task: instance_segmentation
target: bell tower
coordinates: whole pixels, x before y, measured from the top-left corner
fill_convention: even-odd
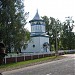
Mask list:
[[[31,36],[42,35],[46,34],[45,33],[45,24],[44,20],[41,19],[38,13],[38,9],[33,19],[28,22],[31,24]]]

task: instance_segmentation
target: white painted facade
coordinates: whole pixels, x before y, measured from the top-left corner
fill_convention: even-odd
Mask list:
[[[49,37],[50,36],[46,35],[45,28],[45,24],[44,20],[40,19],[38,12],[38,10],[36,14],[34,17],[31,21],[29,21],[31,24],[31,36],[30,34],[31,38],[29,42],[28,41],[28,45],[26,49],[27,50],[22,50],[22,52],[31,53],[49,53],[50,52],[49,45]]]

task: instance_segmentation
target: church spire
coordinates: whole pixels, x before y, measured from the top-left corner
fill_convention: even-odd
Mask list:
[[[38,8],[37,11],[33,19],[34,20],[40,20],[40,17],[38,13]]]
[[[38,8],[37,11],[33,19],[28,22],[30,23],[35,21],[39,21],[43,22],[45,21],[41,19],[38,12]]]

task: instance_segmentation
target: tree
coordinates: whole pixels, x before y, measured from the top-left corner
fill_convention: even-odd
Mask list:
[[[5,44],[9,51],[10,51],[12,44],[14,46],[15,50],[19,47],[21,47],[21,42],[26,40],[25,39],[24,37],[27,35],[24,34],[26,30],[25,29],[24,27],[26,23],[26,18],[25,18],[29,13],[26,12],[25,14],[24,11],[25,13],[24,9],[24,5],[23,0],[0,0],[0,19],[1,17],[0,22],[0,33],[1,31],[0,35],[2,36],[0,39],[1,40],[3,40]]]
[[[74,25],[74,20],[72,20],[72,17],[67,17],[66,21],[63,23],[63,33],[61,37],[61,42],[64,49],[70,49],[68,50],[74,49],[74,33],[72,32]]]
[[[55,51],[56,47],[56,31],[57,33],[57,41],[59,38],[62,26],[60,21],[52,17],[48,18],[49,17],[45,16],[41,18],[45,19],[44,20],[46,25],[46,31],[48,34],[50,38],[49,39],[50,45],[52,47],[50,47],[52,51],[54,49]]]
[[[72,50],[70,49],[75,49],[75,35],[73,31],[72,33],[72,31],[74,27],[74,19],[73,21],[72,17],[67,17],[66,21],[63,23],[61,23],[59,19],[56,19],[52,17],[48,18],[47,16],[44,16],[42,17],[45,22],[46,26],[46,31],[50,38],[49,37],[50,47],[51,49],[49,50],[55,50],[55,51],[59,49],[67,49]]]
[[[14,1],[10,0],[0,0],[0,11],[1,9],[0,13],[0,17],[1,17],[0,21],[1,27],[0,25],[1,28],[0,29],[2,36],[2,40],[4,41],[5,45],[9,45],[10,47],[11,38],[10,37],[11,33],[10,28],[12,31],[12,27],[14,23],[12,22],[14,19],[15,9],[14,5]]]

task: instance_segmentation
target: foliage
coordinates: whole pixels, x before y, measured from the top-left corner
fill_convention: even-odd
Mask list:
[[[50,38],[49,37],[50,46],[50,50],[56,50],[56,37],[57,39],[57,43],[58,49],[75,49],[75,37],[74,32],[72,32],[74,25],[74,19],[73,21],[71,17],[70,16],[68,20],[66,19],[67,20],[63,23],[60,23],[62,22],[58,19],[56,19],[52,17],[48,18],[47,16],[44,16],[42,17],[45,22],[46,26],[46,31]]]
[[[55,50],[56,48],[56,31],[57,33],[57,39],[59,40],[60,35],[62,26],[60,21],[59,20],[52,17],[48,18],[47,16],[43,16],[45,17],[41,17],[45,20],[46,27],[46,31],[50,38],[49,37],[50,43],[51,48],[50,46],[51,50]]]
[[[75,37],[74,32],[72,32],[74,26],[74,22],[71,17],[67,17],[69,18],[67,19],[66,20],[63,24],[63,32],[61,36],[61,42],[64,49],[70,49],[68,50],[75,49]]]
[[[26,17],[28,15],[27,11],[25,14],[24,11],[25,13],[24,8],[24,4],[23,0],[0,0],[0,36],[1,34],[0,40],[4,40],[3,41],[5,44],[8,50],[10,51],[10,50],[12,46],[16,49],[15,50],[22,47],[21,42],[27,40],[24,38],[29,36],[29,31],[28,31],[28,35],[24,34],[27,33],[27,31],[24,27],[26,23],[25,15]]]

